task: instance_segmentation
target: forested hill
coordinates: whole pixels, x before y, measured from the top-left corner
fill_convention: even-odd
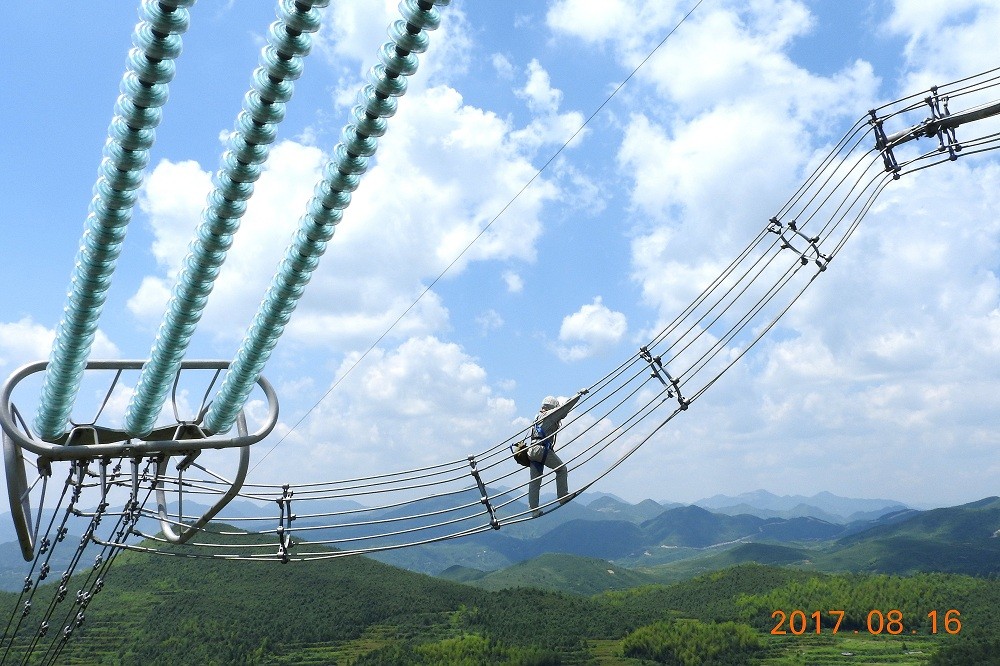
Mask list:
[[[1000,581],[932,573],[910,578],[879,576],[834,576],[746,564],[671,586],[647,585],[590,597],[524,588],[491,592],[410,572],[356,556],[289,565],[175,558],[126,552],[114,565],[104,587],[86,609],[86,619],[61,656],[62,663],[113,664],[238,664],[641,663],[638,658],[668,662],[678,649],[717,655],[713,664],[766,663],[805,651],[839,650],[849,640],[853,652],[874,656],[901,653],[902,642],[885,634],[870,637],[866,623],[871,609],[900,609],[906,616],[906,649],[921,653],[892,663],[930,663],[932,653],[994,649],[1000,632]],[[820,641],[792,635],[773,636],[775,610],[844,608],[843,631],[835,637],[826,617]],[[964,628],[957,634],[931,634],[927,613],[935,609],[960,611]],[[24,625],[26,634],[12,650],[16,657],[40,618],[30,614]],[[55,617],[75,614],[72,592]],[[3,594],[1,607],[14,610],[16,595]]]
[[[800,564],[819,571],[836,572],[906,573],[934,571],[980,575],[1000,574],[1000,538],[992,538],[1000,529],[1000,498],[988,498],[960,506],[923,511],[893,511],[874,520],[834,523],[811,516],[775,518],[714,513],[698,506],[665,506],[649,500],[635,505],[605,495],[589,502],[573,502],[542,519],[460,539],[380,553],[374,558],[403,568],[436,575],[454,567],[495,573],[549,554],[564,554],[612,561],[616,568],[655,570],[652,580],[669,582],[746,561],[774,564]],[[24,565],[17,543],[0,543],[0,589],[17,590],[23,585]],[[58,551],[53,555],[52,569],[62,570],[71,551]],[[306,531],[310,539],[324,538],[324,529]],[[297,520],[296,527],[310,527],[310,519]],[[859,499],[846,507],[869,506]],[[260,508],[249,506],[249,511],[258,516]],[[579,588],[593,590],[587,582]],[[500,585],[498,576],[490,584]]]
[[[784,519],[714,513],[698,506],[672,507],[648,519],[649,512],[629,511],[629,505],[607,501],[598,504],[604,511],[586,513],[595,503],[582,509],[568,505],[570,520],[563,519],[562,510],[531,523],[532,534],[511,528],[477,535],[464,539],[388,552],[377,558],[409,569],[438,574],[454,566],[489,572],[507,569],[545,554],[558,553],[613,561],[618,567],[658,571],[665,580],[675,580],[744,561],[791,564],[797,562],[816,570],[831,572],[911,573],[935,571],[979,575],[1000,575],[1000,539],[993,536],[1000,528],[1000,498],[992,497],[963,505],[926,511],[905,510],[847,524],[836,524],[808,516]]]

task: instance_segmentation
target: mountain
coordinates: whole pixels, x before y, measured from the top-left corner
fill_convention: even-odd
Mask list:
[[[849,521],[843,517],[827,512],[817,507],[802,503],[786,510],[776,510],[759,508],[746,503],[720,507],[711,509],[713,513],[719,513],[729,515],[751,515],[762,518],[777,518],[788,519],[800,517],[810,517],[833,523],[843,523]],[[855,515],[871,515],[869,514],[851,514]],[[873,519],[879,516],[874,514]]]
[[[932,571],[966,573],[977,575],[995,575],[1000,572],[1000,539],[993,535],[1000,526],[1000,497],[992,497],[963,505],[901,515],[901,520],[891,521],[841,538],[821,556],[816,558],[817,566],[832,571],[863,571],[893,573],[910,573],[920,571]]]
[[[765,519],[747,515],[727,516],[693,506],[671,509],[637,525],[622,521],[570,521],[535,539],[517,539],[499,535],[483,535],[480,547],[497,549],[518,568],[522,560],[553,552],[596,557],[645,571],[662,581],[674,581],[744,562],[781,565],[793,565],[819,571],[898,573],[936,571],[985,575],[1000,574],[1000,537],[993,536],[1000,527],[1000,499],[988,498],[965,505],[923,512],[906,509],[884,515],[878,519],[841,525],[809,517]]]
[[[435,576],[455,565],[485,572],[501,571],[551,552],[610,561],[619,567],[675,567],[663,576],[670,580],[704,570],[704,566],[725,566],[742,560],[704,558],[749,543],[778,545],[807,550],[811,568],[832,571],[947,571],[983,574],[998,571],[996,547],[1000,540],[982,541],[1000,530],[993,497],[960,507],[923,511],[903,509],[846,524],[807,516],[785,518],[719,514],[695,505],[672,507],[649,500],[633,505],[612,495],[585,495],[541,518],[455,539],[374,553],[373,560]],[[455,531],[454,516],[465,517],[461,525],[483,525],[478,490],[456,497],[428,497],[418,507],[370,509],[356,515],[368,524],[343,524],[350,514],[324,517],[322,511],[342,512],[361,507],[350,500],[338,500],[296,520],[297,537],[342,548],[381,543],[376,539],[349,541],[399,527],[427,526],[413,534],[422,539]],[[0,547],[0,589],[16,590],[23,586],[24,564],[15,545],[9,543]],[[237,501],[226,510],[236,517],[265,515],[275,507]],[[502,509],[507,515],[527,510],[523,503],[513,502]],[[686,567],[678,562],[692,558],[706,561]],[[204,508],[185,502],[186,513],[194,513]],[[862,506],[870,500],[847,500],[850,506]],[[52,562],[53,571],[61,571],[64,565],[57,559]],[[749,551],[740,549],[732,557],[741,558]],[[768,500],[769,493],[759,492],[756,499]],[[835,497],[821,492],[819,499]],[[465,509],[449,510],[464,503]]]
[[[642,522],[654,518],[668,508],[674,508],[682,505],[674,503],[666,506],[649,499],[644,500],[638,504],[634,505],[608,495],[588,503],[587,508],[596,513],[603,518],[618,520],[626,520],[634,522]]]
[[[701,548],[732,542],[754,535],[768,521],[749,515],[731,516],[715,514],[700,507],[692,505],[665,511],[655,518],[642,523],[641,527],[655,545],[683,546]]]
[[[692,557],[671,563],[658,565],[642,570],[662,583],[672,583],[687,580],[706,573],[722,570],[734,566],[750,563],[774,566],[786,566],[793,565],[797,568],[805,568],[813,554],[807,549],[772,544],[754,543],[741,543],[731,548],[720,551],[716,550],[704,551]]]
[[[454,565],[442,571],[437,577],[446,580],[462,583],[466,583],[478,580],[486,576],[489,572],[461,565]]]
[[[858,499],[841,497],[825,491],[809,497],[798,495],[778,496],[765,490],[757,490],[735,496],[717,495],[694,502],[701,507],[723,513],[741,512],[762,517],[780,517],[787,518],[809,515],[833,522],[845,522],[865,518],[876,518],[886,513],[908,507],[897,501],[885,499]]]
[[[807,516],[777,521],[772,520],[763,524],[759,529],[757,538],[773,540],[783,542],[826,541],[840,536],[844,531],[844,526]]]
[[[18,542],[12,542],[0,543],[0,590],[14,591],[23,589],[24,581],[32,565],[24,560]],[[67,567],[74,553],[68,548],[55,548],[48,562],[52,573],[48,574],[50,579],[57,580],[61,574]],[[68,539],[79,542],[79,537],[68,537]]]
[[[581,663],[623,663],[623,647],[677,626],[693,632],[723,621],[725,631],[767,632],[774,624],[774,608],[791,608],[804,590],[812,590],[812,608],[834,608],[836,591],[849,588],[858,608],[877,608],[888,593],[898,608],[961,607],[963,623],[962,640],[935,641],[907,635],[906,645],[936,651],[1000,635],[1000,581],[938,575],[912,579],[855,576],[841,577],[753,564],[742,564],[673,585],[650,584],[651,577],[599,559],[547,554],[501,572],[486,573],[457,568],[447,574],[489,588],[484,589],[401,570],[358,556],[307,563],[249,563],[125,552],[106,575],[102,590],[87,601],[85,622],[73,592],[53,607],[48,604],[55,585],[43,585],[7,656],[20,664],[25,648],[34,642],[47,608],[54,608],[55,628],[39,644],[40,652],[60,663],[114,663],[122,666],[272,664]],[[818,663],[847,646],[862,651],[877,642],[842,636],[821,641],[780,641],[770,648],[773,658],[784,663]],[[754,558],[794,563],[795,549],[765,544],[744,544],[710,557],[741,561]],[[90,572],[82,571],[67,585],[70,590],[87,589]],[[0,593],[0,608],[21,608],[17,594]],[[948,663],[988,663],[963,646],[965,658]],[[70,622],[72,637],[62,649],[63,622]],[[734,656],[724,659],[714,652],[714,663],[748,663]],[[844,621],[863,627],[865,612]],[[190,547],[175,547],[177,555],[196,554]],[[699,641],[699,651],[715,648]],[[928,663],[925,657],[904,663]]]
[[[1000,498],[992,497],[963,505],[926,511],[905,510],[884,516],[878,520],[843,526],[808,518],[765,521],[756,534],[721,552],[718,548],[689,553],[670,562],[662,562],[653,557],[627,562],[633,566],[646,566],[662,580],[679,580],[713,570],[751,561],[766,564],[789,564],[818,571],[911,574],[919,572],[943,572],[990,576],[1000,574],[1000,537],[993,536],[1000,527]],[[714,524],[711,519],[701,514],[701,524]]]
[[[517,564],[505,569],[476,576],[466,569],[454,569],[443,572],[441,577],[458,582],[465,582],[487,590],[498,590],[512,588],[527,587],[580,594],[589,596],[610,590],[622,590],[659,582],[656,576],[619,566],[602,559],[550,553]]]
[[[569,553],[586,557],[593,557],[605,559],[614,559],[639,552],[647,540],[643,529],[633,523],[619,520],[591,521],[575,520],[558,526],[546,534],[544,538],[533,540],[533,549],[535,556],[548,552]]]
[[[679,617],[707,622],[742,621],[763,632],[774,626],[773,611],[807,602],[811,608],[836,608],[843,590],[850,590],[855,616],[852,626],[864,628],[864,608],[879,608],[887,599],[926,626],[926,608],[954,608],[962,611],[963,635],[1000,636],[1000,536],[1000,498],[993,497],[964,505],[923,512],[904,511],[832,540],[809,542],[803,538],[846,527],[808,518],[788,520],[714,514],[698,507],[673,508],[643,523],[618,520],[576,520],[558,525],[543,537],[518,538],[501,532],[489,533],[495,551],[526,558],[495,572],[472,566],[450,567],[439,579],[391,567],[364,557],[344,557],[309,563],[245,563],[125,552],[115,563],[99,596],[95,595],[79,632],[84,642],[63,655],[62,663],[180,664],[185,663],[355,663],[444,663],[458,650],[473,663],[593,663],[599,661],[592,650],[620,650],[623,639],[638,628]],[[36,631],[56,587],[49,576],[14,648],[15,662]],[[685,558],[670,564],[631,569],[621,565],[636,553],[635,544],[648,549]],[[74,590],[87,590],[93,555],[86,555],[56,621],[76,615]],[[545,537],[567,548],[632,552],[632,556],[615,559],[543,552]],[[908,577],[852,573],[848,578],[819,571],[874,572],[963,571],[982,575],[978,578],[935,573]],[[0,593],[0,605],[23,607],[16,593]],[[770,531],[794,542],[757,541]],[[446,543],[483,548],[486,542],[469,539]],[[194,547],[166,547],[180,555],[195,555]],[[820,663],[821,654],[785,656]],[[787,645],[798,652],[812,649],[801,641]],[[930,650],[945,649],[939,641],[920,644]],[[259,540],[273,548],[273,535],[259,535]],[[210,533],[200,540],[223,539]],[[685,581],[673,586],[656,582]]]
[[[0,513],[0,542],[9,542],[17,540],[17,534],[15,530],[12,516],[10,512]],[[52,510],[47,509],[42,512],[40,521],[38,514],[33,514],[32,520],[38,523],[42,532],[52,521],[54,514]],[[70,520],[67,524],[68,535],[78,537],[83,533],[85,526],[76,521]],[[60,512],[55,526],[58,526],[65,512]]]
[[[898,536],[907,536],[925,539],[934,539],[953,544],[974,542],[993,537],[994,532],[1000,525],[1000,497],[989,497],[977,501],[953,507],[934,509],[914,514],[906,520],[901,522],[873,527],[861,533],[843,538],[840,543],[850,544],[865,540]]]
[[[546,553],[563,553],[592,558],[614,559],[641,552],[648,539],[639,525],[625,521],[613,520],[573,520],[558,525],[542,537],[521,539],[498,532],[486,532],[468,537],[467,541],[473,546],[492,549],[515,563],[537,557]]]

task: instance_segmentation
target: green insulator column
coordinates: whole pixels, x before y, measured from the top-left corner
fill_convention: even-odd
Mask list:
[[[195,238],[190,245],[149,357],[144,366],[125,414],[125,428],[131,435],[142,436],[151,431],[166,399],[189,344],[246,208],[246,202],[252,195],[280,122],[284,118],[286,102],[292,97],[295,81],[303,71],[303,58],[311,49],[311,35],[320,28],[319,8],[325,7],[330,0],[280,0],[276,9],[277,20],[270,26],[267,45],[261,52],[260,65],[253,73],[251,90],[246,94],[226,151],[223,156]]]
[[[98,324],[136,198],[161,116],[161,108],[168,99],[168,85],[175,73],[174,61],[182,51],[182,36],[189,24],[188,9],[196,0],[143,0],[140,9],[140,19],[131,36],[134,48],[130,51],[104,149],[104,153],[61,319],[58,326],[33,425],[35,432],[44,440],[55,440],[65,432],[97,330]]]
[[[378,139],[386,130],[386,119],[396,112],[396,99],[406,92],[406,78],[416,71],[418,63],[416,53],[424,52],[428,44],[427,32],[440,26],[440,13],[436,6],[446,6],[451,0],[402,0],[398,6],[402,18],[393,22],[388,31],[390,39],[378,52],[379,63],[368,72],[368,83],[359,93],[358,105],[353,108],[351,121],[345,128],[310,202],[292,242],[288,247],[255,317],[242,342],[220,390],[213,401],[205,418],[205,427],[211,432],[223,432],[231,428],[270,356],[339,222],[363,173],[368,169],[368,158],[376,152]]]

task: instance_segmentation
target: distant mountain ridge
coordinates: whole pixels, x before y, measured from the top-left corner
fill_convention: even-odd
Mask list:
[[[682,566],[681,562],[694,558],[703,558],[745,544],[762,544],[756,548],[740,548],[746,560],[754,553],[768,553],[763,562],[774,563],[797,559],[838,571],[861,569],[868,571],[942,570],[942,554],[922,568],[918,558],[894,554],[898,548],[891,544],[880,544],[878,554],[868,554],[862,563],[859,548],[835,556],[855,544],[876,541],[896,527],[926,513],[889,501],[885,508],[898,507],[878,518],[849,522],[833,522],[810,516],[790,518],[763,518],[747,514],[731,516],[693,505],[667,508],[652,518],[643,520],[660,503],[650,502],[631,505],[619,499],[605,496],[569,510],[576,502],[550,515],[554,523],[549,531],[521,531],[510,529],[476,535],[449,545],[447,553],[435,545],[376,555],[379,560],[436,575],[454,564],[485,571],[504,569],[547,553],[563,553],[581,557],[598,558],[634,568]],[[971,547],[976,553],[965,570],[962,563],[943,569],[978,573],[990,570],[991,545]],[[916,552],[936,552],[932,545],[944,535],[916,528],[918,542],[926,544]],[[943,510],[943,521],[966,521],[970,507],[954,507]],[[994,531],[1000,527],[1000,515],[984,520]],[[847,510],[864,506],[865,499],[841,505]],[[528,523],[534,530],[546,524],[548,517]],[[745,561],[730,555],[725,561]],[[953,546],[940,545],[939,551]]]
[[[715,512],[694,504],[686,506],[645,500],[635,505],[609,494],[584,495],[542,518],[445,542],[386,551],[372,555],[373,559],[421,573],[437,575],[448,569],[495,572],[554,553],[611,562],[615,566],[636,569],[663,568],[671,579],[744,561],[778,564],[801,561],[802,566],[832,571],[950,571],[981,574],[1000,571],[1000,538],[991,538],[1000,531],[1000,500],[989,498],[958,507],[918,511],[889,500],[857,500],[821,493],[814,497],[843,512],[883,505],[872,513],[879,517],[845,523],[842,515],[833,521],[814,516],[777,517]],[[16,547],[0,548],[0,588],[15,589],[21,586],[23,562]],[[764,491],[734,497],[718,496],[709,499],[720,504],[735,499],[754,500],[773,507],[803,499],[794,495],[780,498]],[[246,503],[235,503],[226,511],[239,515],[260,515],[261,507]],[[309,541],[325,539],[323,528],[302,533]],[[295,525],[307,526],[319,519],[302,517]],[[516,512],[526,510],[515,502],[508,510]],[[348,508],[356,504],[344,502],[332,508]],[[349,533],[352,527],[339,527],[339,534]],[[601,576],[590,576],[591,586]],[[191,513],[200,507],[185,505]]]
[[[622,565],[653,581],[674,582],[744,563],[788,566],[805,571],[910,574],[925,572],[960,573],[982,576],[996,576],[1000,571],[1000,497],[992,497],[963,505],[926,511],[904,510],[864,525],[841,526],[812,518],[762,520],[751,516],[729,517],[692,506],[668,510],[655,519],[636,526],[636,537],[662,536],[665,542],[655,547],[646,542],[642,554],[615,558],[613,550],[637,546],[639,542],[619,543],[607,551],[605,564],[620,576],[602,575],[599,564],[574,554],[555,557],[552,553],[493,572],[476,572],[459,569],[442,573],[442,577],[492,589],[530,585],[562,591],[589,591],[602,584],[613,590],[622,582]],[[602,524],[576,521],[563,527],[578,530],[577,538],[603,539]],[[755,536],[707,544],[755,526],[758,531]],[[815,537],[812,543],[802,535]]]
[[[902,502],[886,499],[862,499],[841,497],[825,491],[809,497],[798,495],[779,496],[765,490],[757,490],[735,496],[717,495],[697,501],[693,504],[718,513],[733,515],[744,513],[766,518],[771,517],[789,518],[810,516],[831,522],[846,523],[861,520],[873,520],[893,511],[910,508]]]

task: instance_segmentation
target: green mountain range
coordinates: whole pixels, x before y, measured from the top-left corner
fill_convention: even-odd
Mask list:
[[[988,498],[962,506],[918,511],[888,500],[853,500],[822,493],[809,500],[825,504],[824,513],[835,509],[850,513],[837,515],[838,523],[811,516],[785,518],[717,513],[696,505],[665,505],[648,499],[635,505],[610,495],[585,496],[540,519],[460,539],[374,554],[377,560],[434,576],[452,570],[472,570],[495,574],[488,585],[499,586],[505,570],[547,554],[556,553],[609,561],[616,567],[637,570],[657,581],[674,581],[744,561],[794,565],[809,570],[902,573],[937,571],[986,575],[998,572],[1000,538],[992,538],[1000,528],[1000,499]],[[16,590],[23,586],[24,566],[17,547],[0,543],[0,589]],[[845,522],[846,517],[875,505],[887,512],[874,519]],[[759,491],[765,505],[778,507],[802,498],[781,498]],[[230,515],[259,515],[260,507],[235,503]],[[327,534],[322,529],[305,532],[310,540],[322,540]],[[342,536],[352,528],[329,530],[331,535]],[[296,527],[311,527],[309,519],[297,521]],[[749,496],[715,498],[718,503]],[[59,569],[64,565],[57,555],[52,568]]]
[[[946,663],[993,663],[984,660],[1000,646],[1000,580],[922,573],[919,577],[828,575],[747,563],[672,585],[645,584],[641,577],[596,560],[542,555],[535,562],[541,569],[533,571],[520,564],[524,586],[491,591],[402,570],[358,556],[285,566],[124,553],[110,572],[101,593],[93,595],[84,618],[64,646],[60,640],[62,623],[73,622],[79,607],[72,594],[55,606],[53,631],[37,645],[36,655],[56,655],[55,664],[639,664],[680,662],[683,652],[715,655],[710,664],[842,663],[835,656],[849,650],[861,663],[946,664]],[[835,636],[831,616],[820,625],[821,635],[774,635],[774,610],[844,608],[844,620]],[[44,586],[17,639],[2,648],[16,664],[32,645],[40,616],[56,586]],[[867,625],[871,609],[903,608],[906,635],[875,634]],[[934,609],[958,609],[966,627],[953,634],[945,633],[943,621],[933,626],[926,613]],[[533,587],[545,570],[560,571],[560,583],[577,589],[572,593],[539,590]],[[622,577],[622,589],[588,595],[602,576]],[[16,594],[0,593],[0,608],[13,609],[17,618]]]
[[[605,533],[601,524],[570,523],[563,527],[579,527],[578,537],[599,540],[611,534],[628,535],[632,540],[594,547],[614,551],[629,550],[627,557],[603,556],[617,566],[626,566],[661,582],[676,581],[746,562],[795,567],[807,571],[911,574],[921,572],[946,572],[985,576],[1000,575],[1000,537],[993,536],[1000,526],[1000,498],[994,497],[964,505],[922,512],[910,511],[891,514],[865,525],[835,525],[810,518],[784,520],[715,514],[694,506],[669,510],[652,520],[641,523],[628,533],[617,525]],[[508,569],[489,575],[490,588],[500,587]],[[509,586],[521,585],[519,575],[511,575]],[[568,549],[557,552],[581,554]],[[553,543],[572,543],[561,539]]]
[[[87,590],[79,576],[68,583],[69,595],[55,603],[56,585],[43,584],[26,616],[16,593],[0,593],[0,608],[10,609],[11,627],[20,626],[18,639],[3,646],[17,663],[31,645],[47,607],[55,609],[47,640],[58,645],[61,628],[79,623],[65,647],[56,647],[57,663],[116,664],[406,664],[410,663],[611,664],[671,663],[685,649],[720,655],[713,663],[751,664],[839,663],[837,655],[847,651],[872,663],[986,663],[1000,651],[1000,537],[1000,497],[955,507],[890,514],[867,526],[835,525],[816,519],[785,519],[715,514],[699,507],[666,507],[652,518],[613,499],[601,498],[599,505],[612,519],[572,517],[544,533],[493,534],[496,551],[527,558],[495,571],[453,565],[437,579],[358,556],[286,565],[171,557],[127,552],[114,564],[102,589],[82,608],[76,590]],[[786,616],[799,608],[810,631],[795,636]],[[644,564],[629,567],[592,553],[624,553]],[[844,609],[842,632],[835,636],[829,609]],[[885,615],[895,608],[904,618],[887,634]],[[546,539],[579,553],[538,551]],[[645,553],[651,548],[675,554],[672,562]],[[953,633],[945,632],[944,613],[954,611],[947,628],[964,627]],[[973,572],[976,577],[951,573],[913,573],[939,570]],[[176,555],[197,554],[190,549],[175,548]],[[869,572],[906,572],[906,577]],[[874,610],[883,626],[871,625]],[[826,539],[824,529],[841,535]],[[812,616],[827,613],[818,625]]]

